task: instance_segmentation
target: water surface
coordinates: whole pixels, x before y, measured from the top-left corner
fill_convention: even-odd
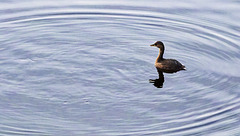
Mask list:
[[[239,2],[233,0],[227,1],[208,0],[198,1],[189,0],[182,2],[174,0],[168,1],[143,0],[137,2],[132,0],[114,1],[66,1],[44,0],[26,1],[6,0],[0,2],[0,87],[0,135],[93,135],[111,136],[120,135],[226,135],[240,135],[240,96],[239,92],[240,86],[240,47]],[[149,83],[149,79],[155,79],[159,77],[154,65],[158,52],[157,48],[148,46],[158,40],[163,41],[166,49],[164,57],[177,59],[187,67],[187,71],[183,71],[173,74],[164,74],[164,83],[162,88],[157,88]]]

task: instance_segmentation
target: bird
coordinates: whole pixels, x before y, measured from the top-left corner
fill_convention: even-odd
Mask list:
[[[159,48],[159,54],[155,62],[155,66],[157,69],[159,71],[167,73],[173,73],[177,72],[181,70],[186,70],[185,66],[183,65],[178,61],[174,59],[167,59],[163,58],[163,56],[165,48],[163,42],[159,41],[155,42],[155,43],[150,45],[150,46],[154,46],[158,48]]]

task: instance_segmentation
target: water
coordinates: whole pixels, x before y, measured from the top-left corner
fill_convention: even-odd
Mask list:
[[[240,86],[240,44],[240,23],[240,2],[232,0],[227,1],[207,0],[197,1],[189,0],[182,2],[176,0],[168,1],[156,1],[152,0],[132,1],[127,0],[119,1],[65,1],[43,0],[27,1],[5,0],[0,2],[0,92],[0,135],[87,135],[91,136],[140,135],[240,135],[240,96],[239,92]],[[164,82],[162,88],[157,88],[150,83],[148,79],[158,79],[158,73],[153,65],[158,53],[157,48],[148,46],[158,40],[163,41],[166,49],[164,57],[177,59],[187,67],[187,71],[183,71],[173,74],[164,74]]]

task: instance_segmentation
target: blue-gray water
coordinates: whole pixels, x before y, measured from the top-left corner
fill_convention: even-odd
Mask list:
[[[63,136],[67,135],[110,136],[127,135],[131,136],[142,135],[202,135],[223,136],[240,135],[240,34],[240,2],[235,0],[203,0],[199,1],[193,0],[180,1],[176,0],[165,0],[161,1],[153,0],[92,1],[22,0],[1,0],[0,5],[0,135],[37,135],[44,135]],[[165,42],[165,57],[177,59],[187,67],[187,71],[183,71],[173,74],[164,74],[165,80],[162,88],[157,88],[149,83],[149,79],[157,79],[158,75],[154,65],[158,52],[157,48],[148,46],[158,40]]]

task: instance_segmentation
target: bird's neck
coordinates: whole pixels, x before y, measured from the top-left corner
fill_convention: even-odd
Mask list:
[[[162,59],[163,61],[163,56],[164,50],[159,49],[159,53],[157,58],[155,62],[156,63],[161,61]]]

